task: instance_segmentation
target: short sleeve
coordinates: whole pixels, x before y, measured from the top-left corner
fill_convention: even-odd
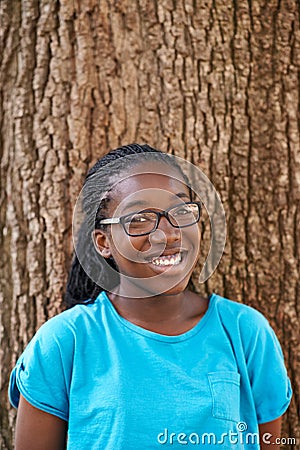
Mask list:
[[[50,320],[40,328],[18,360],[16,365],[11,373],[9,385],[9,398],[12,405],[17,408],[19,402],[20,394],[33,406],[46,412],[54,415],[64,420],[68,420],[68,396],[71,376],[72,358],[72,351],[70,351],[70,337],[66,342],[66,333],[60,330],[54,318]]]
[[[258,423],[264,423],[274,420],[282,415],[288,407],[292,396],[291,384],[287,374],[282,351],[280,344],[273,330],[266,319],[262,315],[256,311],[255,323],[252,323],[251,339],[247,338],[248,344],[248,348],[246,352],[246,360],[251,387],[256,410]]]

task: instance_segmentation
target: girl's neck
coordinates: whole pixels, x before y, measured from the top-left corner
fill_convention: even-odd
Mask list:
[[[121,316],[131,321],[142,321],[152,323],[157,322],[161,322],[166,320],[171,321],[181,316],[185,307],[187,292],[182,292],[178,294],[168,295],[160,295],[140,297],[131,297],[120,294],[117,291],[116,293],[108,295],[111,301]]]
[[[140,296],[139,298],[122,295],[122,290],[118,289],[108,295],[109,298],[119,315],[133,323],[149,330],[163,334],[180,334],[192,328],[200,319],[204,315],[209,302],[198,295],[186,289],[181,292],[173,294],[163,294],[152,296]]]

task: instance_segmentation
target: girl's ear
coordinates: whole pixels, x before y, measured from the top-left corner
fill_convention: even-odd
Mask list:
[[[111,256],[110,246],[109,244],[109,240],[106,234],[101,230],[94,230],[92,233],[92,238],[97,252],[103,257],[107,259]]]

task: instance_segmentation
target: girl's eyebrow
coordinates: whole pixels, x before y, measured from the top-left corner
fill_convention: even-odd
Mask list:
[[[126,209],[135,206],[145,206],[147,203],[147,201],[143,200],[134,200],[125,205]],[[181,198],[185,198],[189,199],[189,195],[188,194],[184,192],[180,192],[180,193],[173,194],[173,197],[176,198],[176,197]]]

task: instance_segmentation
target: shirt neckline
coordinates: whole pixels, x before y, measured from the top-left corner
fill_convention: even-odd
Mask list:
[[[181,342],[191,338],[200,332],[206,325],[213,312],[217,296],[213,292],[209,297],[208,307],[205,313],[197,323],[189,330],[181,334],[177,335],[166,335],[157,333],[146,329],[131,322],[119,315],[119,314],[111,302],[106,292],[102,291],[98,298],[102,300],[107,306],[114,317],[124,326],[132,331],[145,337],[159,341],[171,343]]]

